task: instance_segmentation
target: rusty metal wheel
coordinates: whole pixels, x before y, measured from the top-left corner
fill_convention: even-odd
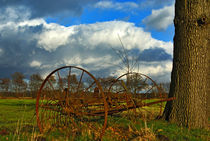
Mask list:
[[[37,124],[41,133],[47,133],[58,130],[63,132],[67,132],[69,136],[74,136],[86,132],[91,135],[97,136],[99,138],[103,137],[107,123],[107,114],[108,112],[106,100],[101,86],[92,74],[85,70],[81,68],[73,66],[66,66],[57,69],[51,72],[46,78],[43,82],[37,95],[36,108]]]
[[[164,105],[163,100],[164,94],[165,94],[161,88],[156,84],[154,80],[153,80],[148,76],[144,74],[138,73],[132,72],[134,73],[128,73],[124,74],[119,77],[113,82],[109,88],[108,97],[108,105],[110,105],[111,109],[116,106],[116,113],[119,112],[127,110],[131,109],[136,112],[140,110],[139,109],[143,110],[154,117],[155,116],[160,116],[162,113]],[[114,113],[115,113],[115,110],[110,110],[109,108],[109,114]]]
[[[137,126],[141,125],[141,119],[155,118],[161,115],[164,107],[164,103],[162,103],[163,99],[163,94],[161,89],[149,76],[139,73],[126,73],[119,77],[111,84],[107,93],[107,101],[109,110],[108,111],[108,116],[109,120],[106,133],[112,132],[113,136],[116,135],[118,136],[115,138],[120,138],[120,140],[129,140],[133,134],[136,134],[135,130]]]

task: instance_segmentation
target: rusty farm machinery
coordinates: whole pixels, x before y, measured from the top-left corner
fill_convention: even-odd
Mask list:
[[[111,78],[105,81],[97,79],[89,72],[82,68],[73,66],[65,66],[52,71],[43,82],[37,94],[36,107],[36,118],[38,127],[41,133],[48,133],[55,130],[59,130],[64,131],[73,136],[84,131],[93,133],[98,139],[102,139],[103,136],[108,128],[115,125],[119,119],[123,118],[132,119],[133,122],[140,117],[143,113],[155,117],[161,116],[163,110],[165,101],[173,100],[175,98],[167,98],[162,90],[149,76],[139,73],[126,73],[115,79]],[[110,124],[108,120],[112,120]],[[117,120],[114,121],[115,116]]]

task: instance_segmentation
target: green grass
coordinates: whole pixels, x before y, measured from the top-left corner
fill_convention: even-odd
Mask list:
[[[29,134],[30,134],[30,137],[33,132],[33,131],[37,130],[36,126],[34,126],[35,124],[35,100],[29,99],[22,100],[20,99],[0,99],[0,133],[4,135],[0,135],[0,140],[27,140],[28,137],[24,135]]]
[[[172,124],[165,121],[152,121],[148,122],[148,127],[153,129],[153,130],[156,134],[163,135],[167,137],[171,140],[176,141],[181,141],[185,140],[194,141],[206,140],[206,141],[210,139],[209,137],[210,133],[209,131],[200,129],[193,129],[189,130],[189,129],[184,127],[180,127],[175,124]]]
[[[70,136],[66,135],[65,130],[62,132],[55,130],[47,134],[40,134],[36,125],[35,106],[36,101],[31,99],[27,99],[23,100],[19,99],[0,99],[0,141],[7,141],[5,140],[14,141],[19,140],[23,141],[34,140],[39,137],[39,138],[43,137],[47,140],[68,140],[85,141],[92,140],[97,136],[87,128],[87,132],[80,132],[74,136]],[[134,138],[138,136],[150,135],[151,137],[156,134],[156,139],[163,137],[167,138],[172,141],[185,141],[183,140],[190,141],[205,141],[209,140],[210,131],[201,129],[192,129],[190,130],[186,128],[177,126],[176,124],[172,124],[165,121],[159,120],[154,120],[146,121],[140,118],[135,119],[135,122],[131,122],[130,117],[126,116],[127,112],[122,113],[123,117],[121,116],[108,116],[108,126],[105,134],[103,137],[103,141],[120,140],[125,140]],[[97,122],[92,124],[97,127],[103,125],[103,118]],[[144,132],[147,126],[150,132]],[[128,136],[126,138],[121,136]]]
[[[35,100],[29,100],[9,99],[0,99],[0,129],[4,127],[9,129],[12,130],[16,129],[16,125],[17,123],[22,121],[23,122],[26,124],[32,124],[33,120],[34,122],[35,114]]]

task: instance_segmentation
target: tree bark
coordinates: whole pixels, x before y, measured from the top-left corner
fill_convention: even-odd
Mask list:
[[[207,102],[207,98],[209,101],[209,60],[209,32],[210,34],[209,25],[209,14],[210,0],[176,0],[175,5],[175,16],[174,23],[175,27],[174,46],[174,52],[173,67],[171,77],[171,83],[170,88],[169,97],[176,97],[176,100],[167,102],[163,115],[165,119],[172,122],[177,123],[182,126],[185,126],[191,128],[204,128],[208,126],[207,108],[209,105]]]

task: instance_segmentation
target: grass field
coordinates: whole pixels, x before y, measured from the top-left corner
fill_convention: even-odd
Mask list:
[[[7,141],[7,140],[11,141],[22,140],[28,141],[41,140],[76,140],[80,141],[81,140],[94,140],[94,135],[87,130],[87,132],[79,134],[73,137],[71,136],[67,136],[64,132],[56,131],[46,134],[40,134],[38,129],[36,125],[35,106],[35,99],[0,99],[0,141]],[[198,129],[192,129],[190,130],[186,128],[182,127],[178,127],[177,125],[168,123],[168,122],[160,120],[145,120],[140,118],[134,122],[132,122],[126,117],[114,117],[108,116],[108,126],[104,135],[103,140],[109,141],[112,140],[139,140],[143,139],[152,140],[161,140],[182,141],[186,140],[187,141],[205,141],[210,140],[210,131]],[[98,121],[99,123],[95,123],[96,125],[104,122],[102,121]]]

